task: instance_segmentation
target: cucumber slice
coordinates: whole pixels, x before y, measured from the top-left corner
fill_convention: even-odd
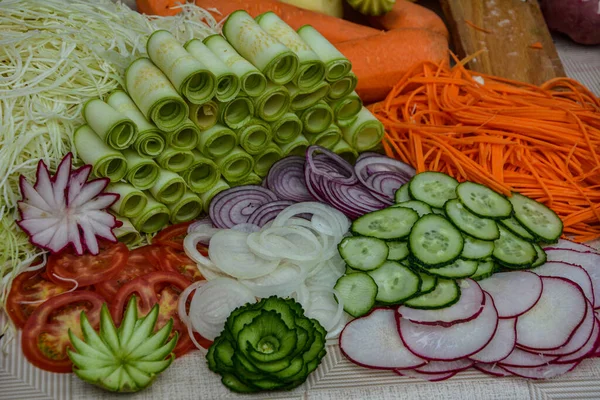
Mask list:
[[[409,191],[409,185],[410,184],[406,183],[399,187],[401,188],[396,190],[395,195],[395,203],[399,203],[411,200],[410,194]]]
[[[400,261],[406,259],[410,253],[408,247],[408,243],[401,241],[388,241],[387,244],[389,251],[387,258],[389,260],[396,261]]]
[[[481,218],[471,212],[457,199],[447,201],[444,207],[447,217],[462,231],[478,239],[485,240],[494,240],[499,238],[499,232],[497,224],[493,219]]]
[[[498,223],[513,233],[517,236],[525,240],[532,242],[535,240],[535,237],[520,224],[513,216],[507,219],[502,220],[498,220]]]
[[[357,236],[343,238],[338,247],[338,251],[348,266],[356,270],[366,271],[373,270],[381,266],[387,260],[389,249],[385,241],[376,238]]]
[[[413,257],[423,266],[431,268],[441,267],[451,263],[460,256],[464,245],[464,240],[459,230],[455,227],[445,218],[441,216],[433,214],[428,214],[417,221],[414,225],[409,236],[409,247]]]
[[[464,235],[464,246],[461,254],[461,258],[478,260],[489,258],[492,254],[494,249],[494,242],[490,241],[485,241],[473,238],[467,235]]]
[[[422,271],[418,271],[417,273],[418,273],[421,279],[421,284],[420,289],[418,295],[421,295],[429,293],[435,289],[437,282],[438,277],[430,275]]]
[[[437,283],[433,291],[408,300],[403,304],[411,308],[426,309],[438,309],[447,307],[455,303],[460,299],[461,291],[456,281],[445,279],[438,279]]]
[[[340,297],[343,301],[345,311],[353,317],[359,317],[369,312],[374,305],[378,290],[378,286],[370,275],[363,272],[356,272],[340,277],[333,288],[338,291]]]
[[[437,172],[431,172],[430,171],[420,173],[414,176],[409,183],[409,192],[412,199],[423,201],[433,207],[442,208],[447,200],[457,198],[456,189],[458,182],[453,178],[445,174]]]
[[[563,223],[554,211],[539,202],[517,193],[513,193],[509,201],[513,207],[516,220],[526,229],[531,233],[548,243],[556,242],[561,235],[563,230]]]
[[[440,215],[446,217],[446,213],[444,209],[440,208],[433,208],[432,206],[432,210],[433,214]]]
[[[434,275],[441,277],[454,279],[471,277],[476,271],[478,266],[478,262],[473,260],[467,260],[459,259],[451,264],[440,268],[429,269],[427,272]]]
[[[495,259],[503,265],[512,268],[522,268],[531,267],[531,266],[537,257],[537,252],[531,243],[524,240],[515,235],[503,227],[499,227],[500,231],[500,238],[494,241],[494,245],[493,258]]]
[[[415,222],[419,219],[418,215],[414,210],[400,207],[401,208],[388,208],[368,213],[358,218],[352,223],[351,230],[354,234],[387,240],[394,239],[400,239],[408,236]]]
[[[545,251],[540,245],[536,243],[532,243],[533,246],[536,252],[536,257],[532,265],[532,267],[537,267],[543,265],[547,260],[547,255]]]
[[[479,261],[476,272],[470,276],[470,278],[477,281],[485,279],[493,275],[495,268],[495,263],[490,259],[487,260]]]
[[[467,209],[477,216],[484,218],[501,219],[508,218],[512,215],[513,208],[510,202],[503,196],[483,185],[467,181],[458,185],[456,192],[459,199]]]
[[[415,200],[406,201],[400,202],[391,207],[404,207],[412,209],[417,212],[420,218],[424,215],[432,213],[432,208],[428,204],[421,201]]]
[[[373,271],[368,272],[378,286],[376,301],[387,304],[397,304],[419,292],[421,284],[421,280],[418,274],[411,269],[395,261],[386,261],[381,267]]]

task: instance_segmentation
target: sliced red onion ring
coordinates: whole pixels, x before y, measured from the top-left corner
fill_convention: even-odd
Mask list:
[[[284,200],[290,200],[295,202],[312,201],[314,200],[307,188],[304,175],[304,169],[305,161],[304,157],[298,156],[291,156],[282,159],[275,163],[271,168],[266,179],[267,187],[273,191],[278,197]]]
[[[338,155],[320,146],[311,146],[307,149],[306,156],[306,164],[305,168],[309,170],[312,174],[320,175],[328,179],[332,179],[341,184],[351,185],[356,183],[358,180],[353,167],[348,162]],[[326,161],[323,163],[315,162],[316,151],[323,156],[317,158],[320,161]],[[335,170],[337,176],[334,177],[332,170]],[[325,171],[320,168],[326,167]]]
[[[373,196],[389,204],[393,204],[395,191],[403,184],[409,181],[416,173],[415,169],[409,165],[397,160],[375,153],[370,153],[366,155],[363,153],[357,160],[354,167],[358,180],[364,185],[372,191]]]
[[[388,205],[393,205],[395,198],[395,193],[397,189],[408,181],[405,176],[394,172],[386,171],[380,171],[374,173],[367,178],[365,182],[365,186],[371,189],[372,195]]]
[[[268,189],[257,185],[245,185],[228,189],[216,195],[211,202],[209,209],[209,215],[215,226],[219,228],[227,229],[239,224],[247,222],[254,211],[262,205],[271,202],[278,200],[276,195]]]
[[[278,214],[283,210],[293,204],[295,202],[288,200],[280,200],[264,204],[255,210],[248,220],[248,223],[256,225],[262,227],[269,222],[275,219]]]

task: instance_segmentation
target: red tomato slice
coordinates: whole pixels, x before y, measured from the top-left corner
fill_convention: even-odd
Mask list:
[[[94,285],[96,291],[108,299],[112,299],[123,285],[131,281],[136,278],[158,270],[158,267],[153,264],[149,257],[149,251],[151,250],[151,246],[145,246],[131,251],[124,267],[113,277],[98,283]]]
[[[47,300],[60,294],[70,289],[64,286],[58,285],[45,278],[45,270],[43,269],[37,271],[21,273],[14,280],[7,298],[6,310],[8,314],[17,327],[22,328],[31,314],[41,305]]]
[[[96,255],[86,254],[79,256],[71,252],[64,252],[49,256],[47,266],[48,278],[57,284],[67,285],[72,285],[72,283],[64,279],[69,279],[76,280],[80,287],[88,286],[101,282],[110,278],[117,274],[126,264],[129,253],[127,246],[122,243],[111,243],[105,242],[100,244],[100,252]]]
[[[174,225],[168,226],[162,230],[153,238],[152,243],[155,244],[172,247],[177,250],[182,251],[184,250],[183,243],[188,230],[189,225],[191,225],[192,221],[181,223]]]
[[[31,315],[23,328],[22,343],[22,350],[27,359],[34,365],[42,369],[53,372],[64,373],[72,372],[72,364],[66,352],[67,348],[70,344],[68,333],[69,328],[76,336],[83,338],[80,325],[80,313],[84,311],[93,327],[97,329],[99,324],[101,305],[106,302],[103,297],[93,292],[85,290],[61,294],[48,300],[35,310]]]
[[[197,267],[195,262],[185,255],[185,253],[177,251],[173,247],[163,246],[153,246],[152,251],[148,252],[148,257],[154,265],[158,266],[161,270],[166,271],[176,272],[184,276],[194,282],[204,279]]]
[[[116,325],[121,322],[125,308],[131,296],[135,294],[138,298],[138,313],[139,317],[146,315],[154,305],[158,303],[160,312],[157,323],[156,329],[162,328],[169,319],[174,318],[172,334],[179,333],[179,340],[174,352],[177,357],[184,355],[192,349],[190,345],[191,341],[187,332],[187,328],[180,319],[177,312],[179,296],[182,291],[189,286],[192,282],[180,274],[166,271],[157,271],[145,275],[128,282],[120,288],[110,306],[110,310]]]

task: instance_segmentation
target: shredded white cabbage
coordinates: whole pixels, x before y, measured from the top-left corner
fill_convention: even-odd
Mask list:
[[[4,306],[10,284],[17,274],[27,269],[42,252],[29,243],[27,237],[14,222],[17,215],[16,204],[20,197],[18,185],[19,176],[24,175],[30,182],[34,180],[37,162],[42,158],[53,171],[65,154],[71,150],[77,157],[72,139],[74,130],[83,123],[81,108],[87,99],[101,97],[122,85],[124,71],[131,61],[145,54],[145,45],[149,34],[156,29],[168,29],[183,43],[192,38],[203,38],[218,31],[218,25],[209,12],[191,4],[181,5],[182,13],[172,17],[150,17],[137,13],[121,3],[107,0],[4,0],[0,2],[0,311]]]

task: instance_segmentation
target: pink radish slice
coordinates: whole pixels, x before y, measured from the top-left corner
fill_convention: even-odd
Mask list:
[[[502,366],[502,368],[516,376],[533,379],[550,379],[564,374],[575,368],[578,364],[578,361],[573,363],[565,364],[550,364],[542,366],[530,368],[524,367],[514,367]]]
[[[381,308],[372,310],[369,314],[349,322],[340,335],[339,342],[341,351],[350,361],[361,366],[374,369],[404,369],[413,368],[424,365],[426,361],[412,353],[405,347],[397,331],[395,317],[395,310]]]
[[[510,376],[513,375],[502,368],[497,364],[493,363],[492,364],[484,363],[478,363],[473,366],[473,367],[481,372],[494,376],[499,377],[503,377]]]
[[[508,356],[512,352],[515,347],[516,341],[516,318],[509,319],[500,319],[498,323],[498,327],[490,343],[481,350],[469,357],[471,359],[481,363],[494,363],[502,360]]]
[[[470,279],[466,279],[460,282],[461,294],[460,298],[457,303],[449,307],[437,310],[428,310],[416,309],[405,306],[399,306],[398,311],[399,315],[403,318],[419,324],[434,325],[450,326],[454,324],[468,321],[477,317],[481,312],[485,299],[482,289],[476,281]]]
[[[517,344],[528,348],[542,351],[546,350],[557,349],[568,342],[585,317],[587,302],[581,288],[570,280],[557,277],[542,277],[544,289],[539,300],[533,308],[518,318],[516,326],[517,334]]]
[[[502,366],[521,367],[536,367],[540,366],[545,365],[557,359],[559,356],[547,356],[543,354],[536,354],[525,351],[515,347],[509,356],[497,364]]]
[[[474,361],[465,358],[453,361],[431,361],[424,365],[420,367],[415,368],[414,371],[425,374],[442,374],[452,372],[459,372],[467,369],[473,365]]]
[[[406,369],[408,370],[394,370],[398,375],[415,378],[425,380],[431,382],[436,382],[446,380],[452,377],[458,373],[456,372],[450,372],[435,374],[428,374],[420,373],[414,370]]]
[[[556,360],[555,363],[569,363],[581,360],[582,359],[591,356],[598,347],[598,342],[600,338],[600,324],[598,320],[594,319],[594,327],[592,331],[592,334],[585,345],[580,349],[576,352],[569,355],[563,356]]]
[[[542,280],[535,274],[528,271],[512,271],[508,272],[496,273],[491,277],[479,282],[482,289],[490,294],[492,297],[500,318],[512,318],[523,314],[532,308],[536,304],[540,297],[542,292]]]
[[[571,241],[564,239],[559,239],[559,241],[555,244],[548,245],[544,247],[544,250],[555,249],[572,250],[580,252],[593,252],[597,253],[598,251],[592,247],[588,245]]]
[[[570,280],[578,284],[583,291],[587,299],[593,303],[594,301],[594,291],[591,279],[587,271],[578,265],[563,263],[565,262],[550,261],[531,271],[540,276],[547,276],[562,277]]]
[[[597,267],[600,265],[600,254],[593,252],[580,252],[572,250],[566,250],[548,249],[546,252],[548,261],[558,261],[581,266],[588,273],[592,283],[594,294],[594,307],[596,308],[600,307],[600,268]]]
[[[483,349],[493,337],[498,323],[498,316],[492,298],[486,293],[486,298],[484,308],[480,315],[473,320],[453,325],[449,327],[417,324],[397,316],[398,328],[402,340],[408,349],[416,355],[429,360],[452,361],[467,357]]]

